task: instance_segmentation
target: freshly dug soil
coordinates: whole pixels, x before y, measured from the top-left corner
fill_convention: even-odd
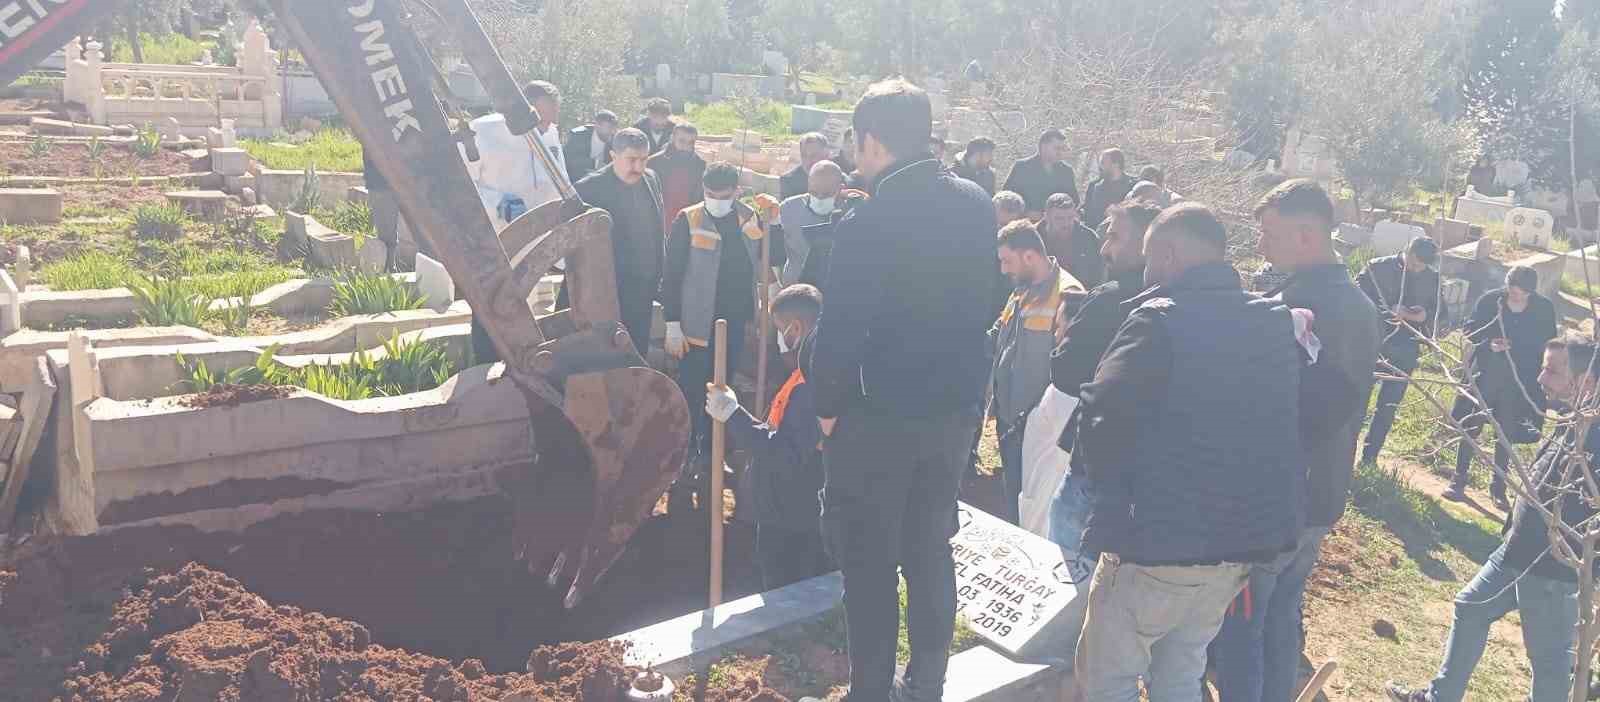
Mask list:
[[[408,513],[325,511],[279,517],[241,532],[202,533],[186,528],[121,529],[88,537],[28,543],[0,556],[0,701],[117,700],[278,700],[293,692],[306,692],[306,699],[519,700],[509,694],[537,683],[551,689],[520,700],[604,700],[582,691],[585,680],[606,679],[600,671],[627,673],[591,647],[548,649],[530,662],[530,653],[543,644],[601,639],[706,606],[707,528],[704,512],[647,519],[613,569],[574,611],[561,609],[562,590],[552,590],[511,557],[510,504],[496,496]],[[727,598],[753,593],[760,582],[752,565],[753,530],[738,521],[727,526]]]
[[[207,392],[183,396],[179,401],[184,407],[197,408],[232,407],[248,402],[287,398],[294,392],[294,388],[285,386],[263,385],[240,385],[223,383],[212,386]]]

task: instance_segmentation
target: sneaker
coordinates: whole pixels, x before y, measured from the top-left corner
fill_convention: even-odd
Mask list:
[[[1497,508],[1504,512],[1509,512],[1511,507],[1510,503],[1507,496],[1504,492],[1498,492],[1491,495],[1493,503]]]
[[[1390,680],[1386,685],[1385,689],[1390,699],[1394,702],[1431,702],[1425,690],[1413,690],[1402,684]]]
[[[1470,500],[1462,489],[1452,486],[1441,493],[1441,497],[1448,500],[1456,502],[1467,502]]]

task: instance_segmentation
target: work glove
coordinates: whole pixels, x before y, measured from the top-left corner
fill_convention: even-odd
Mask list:
[[[528,211],[526,204],[523,199],[514,195],[504,195],[497,208],[497,213],[503,221],[509,224],[519,216]]]
[[[687,354],[687,341],[683,334],[681,322],[672,321],[666,323],[666,333],[664,344],[666,352],[674,358],[681,359]]]
[[[723,387],[719,388],[713,383],[707,383],[707,389],[705,409],[709,416],[719,422],[725,423],[740,407],[735,391],[730,387]]]

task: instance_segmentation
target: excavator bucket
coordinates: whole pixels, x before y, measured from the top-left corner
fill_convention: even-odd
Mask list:
[[[453,134],[434,86],[444,84],[400,12],[398,0],[273,0],[275,12],[394,191],[408,222],[448,269],[505,364],[504,375],[521,389],[529,407],[535,462],[502,471],[499,483],[515,502],[515,554],[554,586],[566,586],[569,607],[612,565],[683,463],[690,424],[682,393],[669,378],[647,367],[619,320],[609,215],[584,207],[568,183],[562,182],[563,201],[538,205],[497,233],[468,175],[461,153],[474,154],[466,124]],[[435,2],[437,20],[446,25],[515,135],[529,132],[538,120],[464,1]],[[560,259],[565,259],[571,308],[536,321],[528,302],[535,284]]]

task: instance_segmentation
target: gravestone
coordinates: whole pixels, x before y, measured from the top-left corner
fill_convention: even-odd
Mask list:
[[[191,215],[209,220],[213,220],[224,215],[229,197],[225,192],[214,190],[192,190],[188,191],[174,191],[165,193],[166,200],[177,205],[187,213]]]
[[[237,131],[234,119],[222,119],[221,125],[222,148],[233,148],[237,147]]]
[[[789,71],[789,61],[783,52],[768,50],[763,52],[762,62],[764,67],[767,68],[770,74],[781,76],[787,76]]]
[[[240,189],[239,194],[242,206],[252,207],[257,205],[257,197],[256,192],[253,187],[245,186]]]
[[[1433,236],[1441,249],[1449,249],[1467,242],[1470,237],[1470,223],[1461,220],[1446,218],[1435,218]]]
[[[1495,166],[1495,184],[1508,188],[1519,188],[1528,181],[1530,170],[1529,166],[1524,162],[1515,159],[1499,161]]]
[[[20,291],[19,287],[5,269],[0,269],[0,337],[4,336],[22,329],[22,307]]]
[[[364,271],[370,273],[384,273],[387,266],[388,246],[386,242],[369,236],[358,249],[357,254],[360,268]]]
[[[1525,247],[1539,249],[1548,249],[1553,230],[1553,219],[1552,214],[1544,210],[1528,208],[1514,208],[1507,213],[1504,222],[1504,231],[1519,244]]]
[[[658,89],[670,83],[672,76],[671,68],[668,64],[662,63],[655,66],[655,78]]]
[[[176,143],[184,139],[181,123],[174,117],[169,117],[159,122],[158,132],[163,142]]]
[[[1339,240],[1354,248],[1366,246],[1371,243],[1373,233],[1371,229],[1347,222],[1339,224],[1336,228],[1334,236]]]
[[[415,268],[418,290],[424,299],[424,304],[428,307],[441,312],[455,300],[455,291],[453,281],[447,269],[439,262],[420,252],[415,255]]]
[[[1490,198],[1479,195],[1469,189],[1468,195],[1456,198],[1454,219],[1481,225],[1501,225],[1513,206],[1506,198]]]
[[[1424,229],[1413,225],[1399,223],[1392,220],[1383,220],[1374,227],[1371,244],[1377,256],[1385,256],[1397,254],[1403,251],[1412,239],[1425,235]]]
[[[15,262],[13,271],[15,283],[19,290],[25,291],[30,283],[33,266],[31,251],[28,246],[18,244],[16,248]]]
[[[957,581],[957,612],[975,632],[994,645],[1012,654],[1027,656],[1058,644],[1062,633],[1053,627],[1068,604],[1081,594],[1072,582],[1060,548],[1051,542],[962,502],[959,506],[959,531],[951,541]]]
[[[242,148],[214,147],[209,150],[212,171],[225,177],[245,175],[248,171],[250,160],[249,154]]]
[[[63,197],[60,191],[46,188],[0,188],[0,224],[44,224],[61,222],[63,207]]]

